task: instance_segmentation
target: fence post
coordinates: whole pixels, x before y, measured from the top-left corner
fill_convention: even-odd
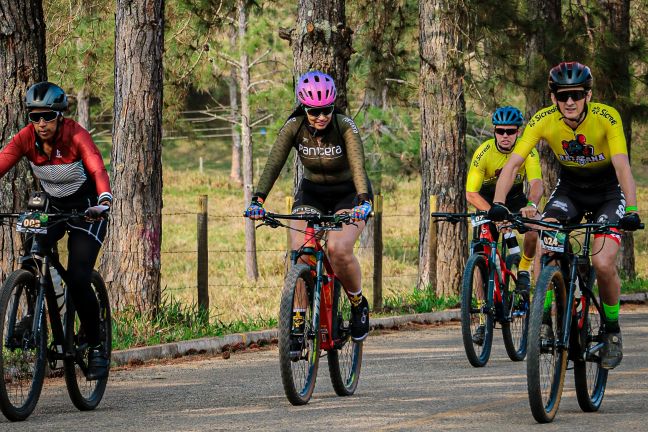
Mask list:
[[[208,198],[206,194],[199,196],[199,211],[197,215],[197,278],[198,300],[198,305],[200,309],[209,310],[208,274]]]
[[[383,258],[382,218],[383,209],[382,194],[376,194],[374,198],[374,228],[373,247],[374,251],[373,262],[374,267],[373,278],[373,309],[375,310],[382,309],[383,305],[382,282]]]
[[[436,293],[437,267],[437,245],[438,241],[437,236],[437,224],[435,218],[431,217],[431,213],[438,212],[438,203],[436,195],[430,195],[430,214],[429,216],[430,220],[429,227],[430,231],[429,252],[429,262],[430,284],[429,289],[431,293]]]

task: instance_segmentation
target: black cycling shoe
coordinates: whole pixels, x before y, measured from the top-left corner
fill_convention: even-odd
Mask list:
[[[605,332],[603,335],[603,340],[604,344],[600,352],[601,360],[600,364],[603,369],[612,369],[616,367],[621,363],[623,356],[623,350],[621,332]]]
[[[362,300],[358,306],[352,306],[351,309],[351,323],[350,323],[352,339],[357,342],[363,341],[368,336],[369,330],[369,308],[367,299],[363,296]]]
[[[481,324],[472,336],[472,339],[473,343],[479,346],[482,346],[485,340],[485,325]]]
[[[531,283],[530,282],[530,275],[528,271],[520,270],[522,271],[518,271],[517,275],[516,290],[523,292],[529,292]]]
[[[88,355],[88,370],[86,374],[86,379],[90,381],[95,380],[103,379],[108,377],[108,372],[110,361],[105,351],[101,345],[90,349]]]

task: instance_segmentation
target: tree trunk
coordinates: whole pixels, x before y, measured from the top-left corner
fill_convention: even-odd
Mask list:
[[[0,0],[0,82],[2,86],[0,93],[4,102],[0,105],[0,147],[6,145],[10,140],[25,124],[27,112],[24,102],[26,91],[32,84],[47,80],[47,74],[45,48],[45,26],[41,0]],[[27,161],[22,160],[4,176],[0,183],[0,212],[15,212],[24,209],[30,192],[36,187]],[[16,260],[20,253],[20,239],[13,226],[4,226],[0,231],[0,275],[3,281],[7,273],[13,270]]]
[[[249,58],[246,50],[247,14],[245,0],[238,0],[238,10],[239,18],[238,25],[238,32],[240,56],[241,119],[242,150],[243,156],[244,205],[246,205],[251,201],[253,190],[253,160],[250,121],[249,90],[250,81]],[[246,273],[248,278],[256,280],[258,277],[258,269],[256,249],[255,223],[250,219],[245,219],[246,263]]]
[[[161,162],[162,140],[163,75],[162,58],[164,47],[164,0],[117,0],[115,44],[115,93],[113,126],[112,171],[111,175],[115,200],[111,213],[111,222],[102,258],[101,269],[111,294],[111,303],[118,309],[132,304],[141,312],[156,312],[160,299],[160,266],[162,191],[162,166]]]
[[[77,93],[77,113],[78,123],[82,126],[87,130],[91,129],[90,128],[90,95],[84,85]]]
[[[436,250],[437,262],[431,262],[430,225],[430,195],[437,196],[439,211],[465,212],[466,149],[465,144],[466,121],[463,88],[464,68],[462,30],[466,24],[465,14],[455,2],[445,0],[421,0],[419,8],[420,35],[419,39],[421,64],[420,75],[421,145],[421,168],[422,184],[420,201],[419,272],[418,288],[422,289],[431,286],[439,297],[458,294],[467,254],[467,224],[439,224]]]
[[[632,119],[631,80],[629,54],[630,44],[630,0],[599,0],[599,4],[603,11],[601,27],[599,34],[598,53],[597,59],[603,59],[596,67],[603,79],[595,81],[595,92],[601,94],[601,99],[618,109],[622,119],[629,155],[631,154],[632,132]],[[623,233],[621,247],[621,252],[617,257],[617,262],[622,275],[633,280],[636,276],[633,233]]]
[[[243,184],[241,161],[242,156],[241,137],[237,125],[232,123],[231,129],[232,137],[232,155],[231,162],[230,179],[242,186]],[[232,66],[230,69],[230,76],[227,81],[228,81],[230,108],[230,114],[232,119],[236,119],[239,114],[238,100],[237,71],[236,67]],[[233,28],[230,32],[230,44],[233,49],[236,47],[237,41],[237,30]]]
[[[540,109],[549,105],[551,101],[548,95],[547,78],[549,69],[561,61],[559,34],[562,35],[561,6],[561,0],[528,0],[528,16],[527,16],[530,27],[527,37],[526,52],[526,119],[530,118]],[[549,195],[556,185],[560,169],[560,165],[557,159],[545,141],[541,141],[538,147],[542,172],[545,196]],[[555,29],[550,32],[546,32],[547,28]]]

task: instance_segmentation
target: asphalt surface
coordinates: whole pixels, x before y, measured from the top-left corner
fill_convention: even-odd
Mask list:
[[[629,305],[622,308],[625,355],[622,365],[610,374],[602,409],[597,413],[582,413],[575,398],[572,372],[568,371],[564,394],[556,420],[547,426],[535,423],[528,406],[525,362],[512,363],[506,355],[500,333],[496,332],[491,360],[486,367],[477,369],[470,366],[465,357],[457,323],[440,326],[416,326],[408,330],[373,332],[366,343],[359,387],[354,397],[340,398],[333,392],[328,375],[326,357],[322,358],[315,394],[307,407],[292,407],[284,396],[279,373],[277,348],[273,347],[254,352],[234,353],[226,360],[219,356],[201,356],[114,370],[104,400],[95,412],[78,412],[69,400],[64,383],[61,379],[48,380],[36,410],[26,422],[12,424],[0,417],[0,431],[137,431],[288,430],[293,431],[336,430],[491,430],[500,431],[541,430],[643,431],[648,430],[646,416],[648,401],[648,307]]]

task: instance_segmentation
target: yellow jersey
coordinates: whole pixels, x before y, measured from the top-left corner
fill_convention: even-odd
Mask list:
[[[499,151],[494,138],[484,142],[478,147],[473,156],[468,173],[466,189],[469,192],[478,192],[483,195],[490,196],[494,195],[495,188],[500,172],[512,153],[503,153]],[[518,172],[514,181],[514,189],[521,191],[525,175],[528,180],[541,179],[541,169],[539,160],[539,156],[536,149],[532,148],[523,163]],[[518,149],[519,143],[516,143],[514,149]]]
[[[563,117],[556,105],[539,110],[529,121],[513,152],[524,158],[532,151],[537,143],[542,139],[546,140],[565,171],[573,177],[586,177],[599,176],[613,171],[611,164],[611,157],[618,154],[627,154],[627,147],[621,119],[618,111],[607,105],[599,103],[588,103],[586,107],[587,113],[580,125],[574,130],[563,121]]]

